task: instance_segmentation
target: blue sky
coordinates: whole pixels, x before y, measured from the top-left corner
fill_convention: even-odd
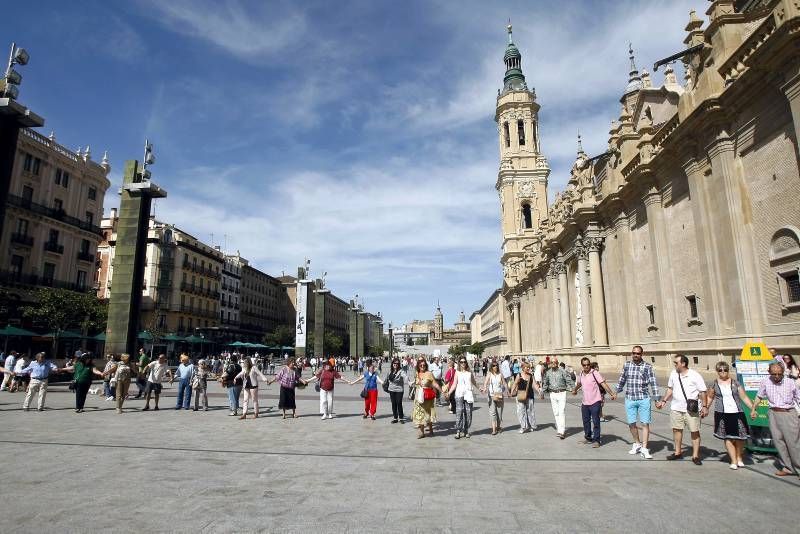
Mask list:
[[[315,276],[327,270],[329,287],[343,298],[359,293],[367,306],[397,324],[416,318],[431,318],[438,299],[449,325],[463,308],[468,317],[501,282],[499,210],[495,185],[499,148],[493,119],[496,90],[502,86],[506,20],[511,17],[529,87],[536,87],[540,110],[542,148],[551,163],[550,194],[563,187],[575,155],[575,133],[580,128],[586,151],[594,155],[605,149],[610,121],[619,115],[619,100],[628,78],[627,42],[632,41],[640,69],[682,49],[689,9],[704,12],[707,2],[698,0],[484,2],[480,1],[437,1],[267,2],[134,0],[126,2],[16,2],[5,7],[0,26],[3,46],[15,41],[31,53],[30,65],[18,68],[24,77],[19,100],[47,119],[42,133],[54,131],[59,142],[73,149],[90,145],[96,161],[109,150],[112,186],[105,199],[106,209],[117,205],[124,159],[140,158],[145,136],[156,145],[152,179],[170,193],[155,206],[158,218],[242,254],[270,274],[292,273],[309,256]],[[662,71],[653,76],[654,85],[662,84]]]

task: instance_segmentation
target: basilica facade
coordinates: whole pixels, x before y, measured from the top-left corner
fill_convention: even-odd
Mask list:
[[[548,202],[549,163],[541,150],[538,128],[540,107],[523,74],[521,54],[513,42],[510,25],[504,84],[498,95],[496,111],[501,161],[496,186],[500,198],[503,285],[481,309],[493,311],[491,319],[473,313],[473,341],[481,339],[481,331],[495,332],[493,351],[516,355],[559,355],[569,360],[588,354],[616,366],[637,343],[659,367],[669,367],[674,353],[687,353],[701,369],[739,353],[745,342],[757,338],[780,351],[797,352],[800,347],[800,181],[798,165],[800,121],[800,3],[790,0],[739,1],[713,0],[703,20],[692,11],[686,26],[685,48],[676,60],[684,62],[685,78],[680,83],[668,62],[660,85],[656,85],[649,72],[637,68],[632,50],[628,83],[620,99],[620,116],[611,122],[607,150],[597,155],[585,154],[579,141],[567,187]]]

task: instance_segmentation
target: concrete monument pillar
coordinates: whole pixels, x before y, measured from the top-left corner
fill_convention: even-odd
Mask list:
[[[323,288],[319,280],[317,285],[321,288],[315,291],[315,317],[314,340],[314,355],[317,359],[325,357],[324,347],[324,343],[326,311],[325,309],[327,296],[331,291]]]
[[[561,318],[560,309],[558,279],[558,271],[556,264],[552,264],[549,275],[551,279],[552,293],[552,348],[559,347],[562,345],[561,336],[561,329],[560,318]]]
[[[522,353],[522,330],[520,312],[521,309],[519,296],[515,295],[512,300],[513,312],[515,324],[514,325],[514,340],[513,349],[515,353]]]
[[[593,327],[590,309],[590,299],[589,290],[590,284],[588,268],[588,250],[585,243],[580,243],[576,248],[576,255],[578,259],[578,278],[580,286],[580,305],[582,326],[583,346],[591,346],[593,343]]]

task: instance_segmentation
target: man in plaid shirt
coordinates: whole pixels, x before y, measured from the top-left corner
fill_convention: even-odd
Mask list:
[[[641,346],[637,345],[632,348],[632,361],[626,361],[619,379],[617,389],[618,393],[625,390],[625,407],[630,431],[634,442],[629,454],[633,455],[639,453],[646,459],[653,459],[648,449],[649,427],[651,420],[651,396],[657,396],[657,385],[652,365],[643,361],[643,350]],[[639,440],[639,431],[637,425],[637,415],[642,427],[642,441]]]

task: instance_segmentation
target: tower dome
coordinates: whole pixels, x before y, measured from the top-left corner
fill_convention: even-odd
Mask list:
[[[508,35],[508,45],[503,58],[506,68],[506,72],[504,78],[504,85],[503,92],[522,90],[527,90],[527,86],[525,80],[521,67],[522,56],[519,50],[513,42],[512,27],[510,21],[507,27]]]

